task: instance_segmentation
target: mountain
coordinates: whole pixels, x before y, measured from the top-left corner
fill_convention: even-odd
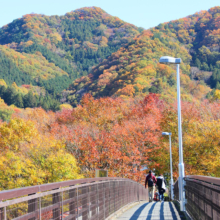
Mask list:
[[[182,94],[184,100],[201,99],[214,96],[216,90],[220,90],[220,7],[215,7],[178,20],[164,23],[148,30],[144,30],[110,15],[98,7],[86,7],[68,13],[63,16],[49,16],[37,14],[30,14],[16,20],[0,29],[0,76],[9,86],[15,82],[17,86],[30,85],[37,88],[41,87],[54,98],[64,103],[69,103],[76,107],[84,93],[90,93],[96,98],[107,96],[115,96],[128,97],[143,96],[149,93],[160,93],[162,98],[172,101],[176,93],[175,66],[168,66],[157,63],[160,57],[166,55],[182,58],[181,71]]]
[[[0,29],[0,56],[5,58],[2,63],[7,63],[12,62],[14,66],[16,74],[10,78],[4,77],[2,73],[1,77],[8,83],[16,82],[18,85],[32,83],[33,85],[44,86],[49,93],[59,92],[66,88],[74,79],[87,74],[93,66],[98,64],[132,39],[135,35],[139,34],[142,29],[136,27],[108,14],[100,8],[94,7],[89,8],[83,8],[70,12],[63,16],[48,16],[36,14],[32,14],[26,15],[21,18],[16,20]],[[6,65],[4,71],[8,72],[10,68]]]
[[[193,15],[180,19],[162,24],[149,30],[145,30],[131,41],[91,70],[91,73],[76,80],[70,85],[68,90],[63,92],[63,96],[73,105],[77,104],[84,93],[89,92],[96,98],[106,96],[135,96],[150,92],[155,93],[161,93],[163,98],[172,99],[175,94],[175,67],[164,65],[158,63],[160,57],[166,55],[177,57],[181,57],[183,62],[180,66],[181,70],[181,81],[183,90],[182,92],[184,99],[191,100],[193,97],[201,99],[213,95],[214,89],[211,93],[209,88],[220,89],[220,11],[220,7],[214,7],[207,11],[202,11]]]

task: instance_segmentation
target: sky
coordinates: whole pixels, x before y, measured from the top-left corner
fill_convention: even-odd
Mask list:
[[[216,6],[220,6],[220,0],[33,0],[0,0],[0,27],[9,23],[25,14],[36,13],[48,15],[63,15],[71,11],[82,7],[95,6],[100,7],[108,13],[121,19],[127,22],[146,29],[153,27],[161,23],[166,22],[184,17],[193,14],[202,10],[207,10],[212,7]]]

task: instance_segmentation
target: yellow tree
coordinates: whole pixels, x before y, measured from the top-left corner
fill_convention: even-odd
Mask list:
[[[2,190],[33,185],[67,180],[72,179],[82,178],[79,172],[80,171],[75,160],[74,156],[66,152],[63,142],[55,139],[51,134],[44,132],[39,132],[34,122],[28,119],[13,118],[9,123],[4,123],[0,124],[0,175],[0,189]]]

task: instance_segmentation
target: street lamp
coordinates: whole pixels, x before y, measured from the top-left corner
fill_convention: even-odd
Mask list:
[[[171,188],[170,186],[171,192],[171,200],[174,200],[173,187],[173,174],[172,170],[173,172],[172,165],[172,156],[171,141],[171,137],[172,133],[164,132],[162,132],[162,135],[169,135],[169,139],[170,149],[170,172],[171,178],[170,182]]]
[[[179,65],[181,62],[181,58],[175,58],[167,56],[164,56],[160,58],[159,62],[165,64],[176,64],[177,66],[177,92],[178,110],[178,128],[179,146],[179,182],[179,195],[180,205],[181,211],[185,211],[185,200],[184,181],[185,174],[184,169],[183,158],[182,139],[182,135],[181,116],[181,108],[180,89],[180,82]]]

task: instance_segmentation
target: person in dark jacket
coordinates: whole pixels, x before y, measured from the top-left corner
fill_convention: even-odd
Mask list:
[[[145,189],[148,184],[149,203],[150,202],[154,201],[153,200],[155,188],[155,185],[157,181],[156,178],[152,173],[152,171],[149,171],[149,173],[146,177],[145,182]]]
[[[157,182],[156,184],[158,188],[159,195],[160,201],[164,201],[164,195],[163,195],[166,190],[166,182],[162,174],[160,174],[157,178]]]

